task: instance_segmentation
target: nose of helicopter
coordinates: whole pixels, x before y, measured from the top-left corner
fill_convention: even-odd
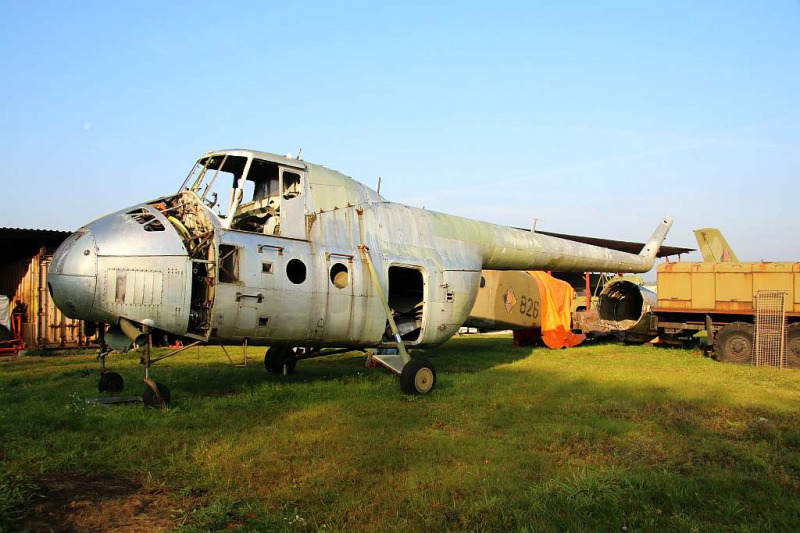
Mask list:
[[[88,228],[81,228],[65,240],[57,250],[52,259],[47,276],[48,286],[55,305],[67,316],[74,319],[85,319],[90,315],[93,305],[97,283],[97,247],[94,235]]]

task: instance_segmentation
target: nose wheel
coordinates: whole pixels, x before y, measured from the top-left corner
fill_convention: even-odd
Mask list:
[[[114,393],[121,392],[124,388],[124,381],[122,377],[119,373],[106,371],[106,358],[111,351],[108,347],[105,340],[105,324],[98,324],[98,343],[100,347],[100,351],[97,356],[100,366],[99,370],[100,376],[98,383],[98,388],[99,392],[109,392]]]
[[[124,381],[121,375],[115,372],[102,372],[98,384],[98,388],[100,392],[109,392],[113,393],[120,392],[124,389]]]
[[[145,387],[142,396],[143,404],[147,407],[158,408],[162,408],[170,403],[171,397],[171,393],[169,389],[166,385],[147,379]]]

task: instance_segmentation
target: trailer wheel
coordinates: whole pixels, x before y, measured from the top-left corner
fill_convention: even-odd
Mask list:
[[[786,353],[786,363],[788,367],[800,368],[800,322],[791,324],[787,328]]]
[[[745,322],[734,322],[723,327],[717,334],[714,341],[714,349],[717,360],[725,362],[741,364],[749,364],[752,362],[754,338],[753,340],[753,325]]]

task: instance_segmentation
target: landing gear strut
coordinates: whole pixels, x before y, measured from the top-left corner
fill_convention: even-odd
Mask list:
[[[100,351],[97,357],[100,363],[98,389],[101,392],[110,392],[114,393],[122,391],[124,387],[124,381],[121,375],[115,372],[110,372],[106,370],[105,362],[107,356],[111,351],[108,347],[105,341],[105,324],[100,324],[98,328],[98,342],[100,347]]]
[[[359,248],[365,257],[371,276],[384,310],[390,328],[395,338],[398,354],[393,356],[381,355],[372,355],[371,359],[380,363],[400,375],[400,389],[406,394],[428,394],[434,389],[436,382],[436,373],[432,364],[424,359],[420,358],[412,359],[406,349],[390,308],[369,253],[369,249],[364,245],[360,245]]]
[[[169,404],[171,397],[169,388],[165,385],[153,381],[150,377],[152,337],[148,327],[145,332],[146,336],[146,341],[143,347],[143,352],[142,363],[145,368],[145,374],[144,381],[146,385],[142,397],[144,405],[148,407],[161,408]]]

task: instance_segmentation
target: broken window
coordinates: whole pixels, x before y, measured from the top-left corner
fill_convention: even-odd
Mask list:
[[[238,281],[239,277],[239,251],[238,247],[232,245],[220,244],[219,249],[219,281],[223,283],[233,283]]]
[[[299,196],[301,193],[301,186],[300,188],[301,179],[299,174],[294,172],[285,171],[283,174],[283,198],[287,200]]]
[[[215,155],[200,159],[187,180],[190,189],[200,196],[203,201],[222,218],[226,218],[231,206],[236,199],[234,195],[239,180],[242,176],[247,163],[247,158],[243,156]]]
[[[279,171],[277,164],[254,158],[244,184],[242,195],[242,202],[237,207],[231,227],[235,229],[277,236],[280,232],[279,215],[280,208]]]
[[[134,210],[127,213],[133,220],[142,225],[145,231],[164,231],[164,226],[151,212],[144,208],[141,208]]]

